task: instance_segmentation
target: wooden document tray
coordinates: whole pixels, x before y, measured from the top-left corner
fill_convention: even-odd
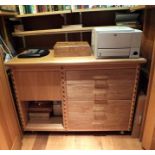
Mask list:
[[[88,43],[87,42],[79,41],[77,42],[57,42],[54,47],[54,56],[57,57],[69,57],[84,56],[90,56],[91,54],[91,49]]]

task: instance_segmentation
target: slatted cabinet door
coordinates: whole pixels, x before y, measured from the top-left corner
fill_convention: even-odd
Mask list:
[[[67,88],[68,122],[68,126],[69,130],[84,130],[111,131],[128,130],[130,117],[130,113],[132,100],[133,91],[135,79],[136,69],[128,69],[116,68],[114,69],[103,69],[81,70],[70,70],[66,71]]]

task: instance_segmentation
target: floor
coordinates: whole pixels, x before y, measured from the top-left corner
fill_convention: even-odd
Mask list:
[[[23,142],[22,150],[68,150],[66,149],[73,150],[121,150],[141,150],[141,144],[139,140],[135,138],[133,138],[129,135],[114,135],[110,134],[106,135],[102,133],[98,134],[99,133],[95,134],[89,133],[91,134],[81,133],[34,133],[30,132],[32,133],[27,133],[24,135]]]

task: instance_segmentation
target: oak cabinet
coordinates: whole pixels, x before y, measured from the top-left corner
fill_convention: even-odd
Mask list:
[[[135,96],[137,84],[138,70],[136,66],[130,68],[126,67],[118,66],[107,68],[103,66],[89,68],[86,66],[82,68],[72,67],[69,69],[61,67],[58,69],[54,69],[50,66],[48,69],[43,67],[39,69],[22,68],[18,68],[13,70],[13,77],[15,90],[18,97],[19,107],[24,130],[39,130],[43,131],[46,130],[51,131],[52,130],[64,131],[127,131],[131,130],[135,100]],[[39,118],[36,122],[29,119],[29,109],[28,109],[30,101],[52,101],[50,102],[60,101],[62,106],[62,114],[61,121],[59,121],[53,125],[50,123],[53,122],[53,115],[44,125]]]
[[[22,59],[14,58],[5,64],[11,69],[13,83],[18,105],[20,116],[24,131],[131,131],[132,124],[135,107],[136,94],[138,83],[140,64],[147,62],[144,58],[132,59],[97,59],[93,56],[83,57],[69,57],[62,58],[54,57],[51,51],[48,56],[36,59]],[[31,112],[32,105],[37,103],[43,105],[40,107],[36,107],[35,111],[42,109],[47,109],[47,113],[43,116],[39,110],[37,116]],[[54,110],[55,103],[59,103],[59,116],[56,116]],[[46,107],[46,103],[49,103],[50,107]]]

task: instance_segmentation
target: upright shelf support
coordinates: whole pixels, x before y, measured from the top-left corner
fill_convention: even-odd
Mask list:
[[[67,19],[66,14],[62,14],[62,15],[64,18],[64,25],[67,25]],[[65,41],[68,41],[68,33],[65,33]]]
[[[79,15],[80,18],[79,18],[81,26],[83,24],[82,20],[83,22],[82,17],[82,13],[81,12],[79,13],[80,17]],[[81,42],[83,40],[83,36],[81,31],[80,33],[80,38]]]

